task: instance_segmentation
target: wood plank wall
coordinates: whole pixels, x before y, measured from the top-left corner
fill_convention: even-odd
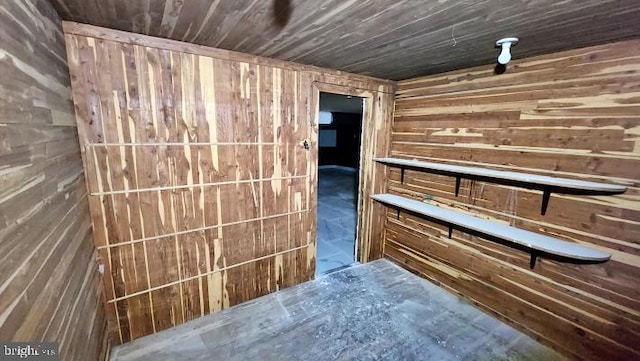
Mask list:
[[[71,97],[70,83],[60,19],[47,0],[0,1],[0,113],[0,340],[59,342],[60,360],[103,360],[106,347],[106,326],[101,282],[97,270],[85,184]]]
[[[83,149],[96,246],[107,269],[105,280],[110,337],[115,342],[126,342],[315,277],[317,132],[318,90],[327,84],[347,92],[368,95],[372,103],[367,117],[368,137],[363,173],[365,197],[384,188],[384,169],[371,162],[371,157],[387,154],[394,97],[394,83],[183,43],[73,23],[64,23],[80,142]],[[382,235],[370,233],[368,223],[378,223],[385,213],[368,202],[362,206],[361,224],[366,239],[361,239],[362,261],[381,257]],[[310,151],[303,148],[305,138],[311,143]]]
[[[491,65],[398,82],[392,138],[391,155],[396,157],[526,172],[624,184],[630,188],[624,195],[602,197],[553,194],[546,215],[540,216],[541,192],[463,179],[459,198],[454,197],[454,178],[407,171],[402,185],[398,169],[388,168],[389,192],[395,193],[586,245],[612,253],[612,260],[601,265],[574,265],[543,259],[530,271],[528,254],[457,231],[449,241],[445,228],[415,217],[403,215],[396,221],[395,212],[388,212],[384,255],[457,294],[571,357],[593,360],[628,360],[640,358],[640,39],[514,61],[504,75],[494,75]]]

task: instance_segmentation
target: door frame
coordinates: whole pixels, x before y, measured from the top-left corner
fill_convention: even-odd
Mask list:
[[[380,126],[380,117],[385,118],[383,114],[376,114],[382,100],[378,91],[314,81],[312,85],[314,107],[313,108],[311,140],[313,145],[312,149],[316,169],[312,171],[317,172],[319,117],[319,100],[321,92],[331,93],[340,95],[360,97],[364,99],[361,128],[360,157],[358,188],[355,258],[356,262],[365,263],[382,257],[383,239],[373,239],[373,237],[383,238],[382,234],[384,227],[384,210],[372,201],[370,197],[374,190],[380,191],[386,188],[386,176],[378,176],[385,171],[382,165],[376,163],[373,158],[388,155],[388,140],[381,143],[386,146],[380,148],[376,148],[378,137],[390,138],[390,125]],[[317,186],[313,203],[316,208],[316,220],[315,224],[317,229]],[[314,232],[317,244],[317,232]]]

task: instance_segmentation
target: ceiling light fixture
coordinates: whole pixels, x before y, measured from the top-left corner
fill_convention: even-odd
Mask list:
[[[499,64],[505,65],[512,59],[510,50],[511,46],[518,43],[519,39],[514,37],[509,38],[504,38],[496,41],[496,46],[501,47],[501,51],[498,56],[497,60]]]

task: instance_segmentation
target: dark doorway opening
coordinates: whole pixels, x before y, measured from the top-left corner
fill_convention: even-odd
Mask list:
[[[318,173],[318,238],[316,264],[316,275],[324,274],[347,267],[355,262],[358,191],[361,148],[361,141],[364,98],[321,92],[320,97]]]

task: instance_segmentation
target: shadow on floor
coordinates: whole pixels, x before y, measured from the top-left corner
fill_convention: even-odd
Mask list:
[[[320,168],[318,175],[318,237],[316,267],[316,275],[324,274],[347,266],[355,262],[355,249],[357,214],[357,170],[351,170],[343,168]]]

